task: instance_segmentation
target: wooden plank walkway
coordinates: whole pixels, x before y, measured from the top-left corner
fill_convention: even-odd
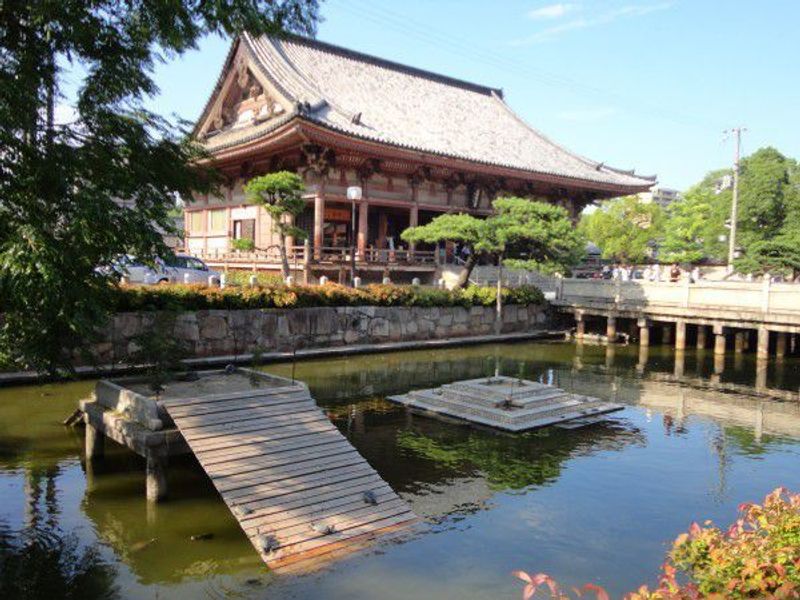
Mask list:
[[[415,522],[418,518],[350,444],[317,406],[304,383],[187,398],[165,398],[162,402],[200,463],[262,558],[272,569],[297,569],[303,563],[317,563],[360,548],[377,536],[397,531]]]

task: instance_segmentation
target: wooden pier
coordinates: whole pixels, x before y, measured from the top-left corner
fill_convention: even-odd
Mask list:
[[[377,536],[402,529],[418,520],[415,515],[343,436],[316,405],[305,384],[244,369],[236,369],[224,375],[221,371],[201,373],[199,381],[170,385],[157,402],[161,419],[179,432],[182,444],[193,452],[263,560],[273,569],[295,568],[301,563],[317,562],[361,547]],[[166,453],[156,445],[145,442],[128,446],[154,452],[148,459],[148,483],[166,485],[164,464],[158,461]],[[98,409],[83,404],[87,425],[87,458],[102,433],[114,437],[114,427],[98,431]],[[132,381],[115,383],[128,393],[144,397],[141,386]],[[154,426],[152,410],[128,410],[130,415],[141,414]],[[165,489],[147,493],[152,500],[165,496]],[[162,430],[152,435],[170,436]]]

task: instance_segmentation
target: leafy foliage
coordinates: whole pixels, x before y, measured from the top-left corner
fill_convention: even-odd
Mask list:
[[[302,178],[294,172],[281,171],[260,176],[250,180],[244,187],[249,202],[262,206],[271,217],[272,229],[278,235],[282,274],[284,279],[290,275],[290,270],[286,248],[286,236],[292,236],[299,239],[303,239],[307,236],[304,230],[293,225],[293,218],[301,214],[306,205],[305,201],[302,197],[305,188]]]
[[[465,289],[445,290],[417,286],[375,285],[353,288],[329,283],[323,286],[298,286],[276,285],[252,288],[209,288],[198,285],[142,286],[120,286],[112,289],[113,307],[117,312],[136,311],[178,311],[222,309],[292,308],[326,306],[493,306],[496,301],[496,289],[471,286]],[[545,300],[540,290],[532,285],[502,290],[504,304],[542,304]]]
[[[778,488],[766,496],[763,504],[741,504],[739,518],[724,532],[707,521],[704,527],[693,522],[688,532],[677,537],[663,567],[658,587],[652,590],[644,586],[626,596],[627,600],[713,600],[758,598],[771,599],[797,598],[800,591],[800,495]],[[527,600],[544,584],[548,586],[552,598],[562,600],[571,597],[560,590],[558,584],[545,574],[530,575],[520,570],[513,574],[527,583],[522,596]],[[595,591],[598,599],[608,598],[603,589],[588,583],[582,590],[574,590],[579,597],[584,590]],[[685,583],[678,579],[689,579]]]
[[[436,217],[428,224],[406,229],[400,237],[407,242],[439,243],[447,241],[456,242],[467,247],[469,251],[464,270],[460,276],[459,287],[466,287],[472,270],[481,258],[496,258],[503,256],[510,267],[533,269],[549,273],[567,271],[579,261],[583,253],[583,240],[575,230],[565,209],[543,202],[537,202],[515,197],[501,197],[493,202],[494,214],[483,220],[468,214],[447,214]]]
[[[239,238],[231,240],[231,245],[234,250],[245,251],[251,251],[255,248],[255,244],[253,239],[248,238]]]
[[[82,344],[107,315],[109,296],[106,278],[96,267],[107,266],[120,254],[132,253],[144,261],[168,253],[157,230],[173,231],[170,215],[177,196],[188,198],[213,187],[214,175],[196,166],[203,152],[186,141],[181,127],[145,109],[144,102],[158,91],[151,77],[154,63],[193,48],[207,33],[234,35],[246,29],[255,34],[288,30],[312,33],[317,19],[317,0],[201,2],[121,2],[100,0],[93,2],[0,2],[0,237],[0,296],[4,318],[0,333],[0,361],[14,367],[48,370],[71,369],[72,350]],[[73,116],[57,119],[66,79],[77,83]]]
[[[666,220],[664,241],[660,248],[660,257],[664,262],[695,263],[707,258],[723,261],[727,254],[726,230],[724,225],[730,200],[726,206],[725,199],[708,186],[698,185],[689,190],[683,197],[669,206]]]
[[[185,357],[186,351],[174,335],[177,313],[170,311],[162,311],[155,314],[152,322],[146,331],[136,336],[131,340],[135,345],[135,350],[131,352],[128,359],[131,364],[140,365],[146,365],[145,372],[152,390],[157,394],[163,391],[165,383],[172,379],[175,373],[185,370],[185,366],[181,363],[181,359]]]
[[[601,249],[603,258],[610,259],[621,263],[630,264],[643,262],[649,255],[651,248],[660,238],[663,232],[663,212],[657,204],[640,202],[635,195],[604,201],[597,210],[583,215],[579,225],[581,232]]]

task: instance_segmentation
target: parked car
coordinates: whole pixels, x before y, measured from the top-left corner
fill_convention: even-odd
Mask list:
[[[219,272],[210,270],[206,264],[198,258],[182,254],[178,254],[168,259],[157,259],[154,266],[147,265],[139,261],[133,256],[125,255],[119,258],[114,264],[112,268],[120,277],[126,275],[131,283],[151,284],[174,283],[207,283],[210,276],[220,278]]]

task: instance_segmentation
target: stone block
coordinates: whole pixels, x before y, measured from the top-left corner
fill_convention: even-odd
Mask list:
[[[229,335],[228,324],[224,316],[214,311],[209,311],[206,315],[199,320],[199,337],[205,340],[216,340],[225,338]]]
[[[369,333],[370,337],[379,338],[385,338],[389,336],[390,329],[389,323],[386,319],[378,317],[371,320],[369,329]]]

